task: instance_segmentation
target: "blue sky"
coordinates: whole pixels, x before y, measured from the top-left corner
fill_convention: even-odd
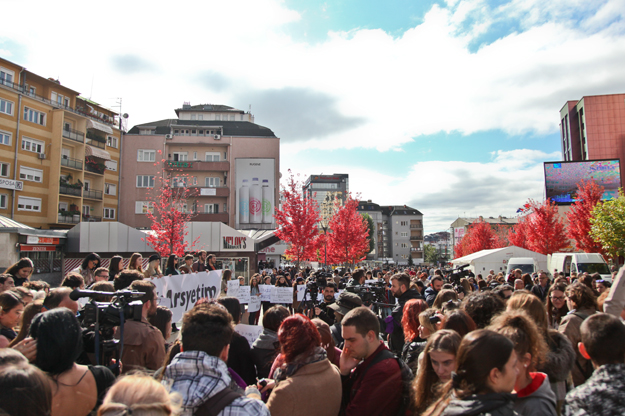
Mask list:
[[[284,177],[289,169],[304,176],[319,173],[349,173],[351,192],[382,205],[407,204],[423,211],[426,233],[447,229],[458,215],[511,216],[528,198],[542,199],[544,192],[542,162],[561,158],[558,129],[559,111],[565,102],[582,96],[625,92],[625,0],[526,0],[492,1],[480,0],[402,1],[234,0],[226,2],[191,0],[146,9],[141,2],[110,1],[107,6],[75,0],[55,2],[32,0],[26,32],[20,19],[5,20],[0,28],[0,55],[44,76],[51,77],[112,109],[121,96],[123,112],[130,113],[129,126],[176,116],[173,110],[185,102],[226,104],[246,111],[250,106],[258,124],[271,128],[281,140],[281,171]],[[69,30],[50,44],[50,15],[68,22],[90,22],[97,16],[99,30]]]

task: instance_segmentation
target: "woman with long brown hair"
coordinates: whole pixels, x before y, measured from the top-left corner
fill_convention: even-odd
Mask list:
[[[142,262],[143,258],[141,254],[139,253],[133,253],[131,256],[129,263],[128,269],[132,270],[136,270],[140,272],[143,275],[144,271],[142,267]]]

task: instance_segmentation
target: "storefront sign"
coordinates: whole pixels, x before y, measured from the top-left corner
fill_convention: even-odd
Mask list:
[[[59,243],[59,238],[45,237],[27,236],[27,243],[30,244],[51,244],[58,245]]]
[[[23,190],[23,182],[21,181],[14,180],[10,179],[0,178],[0,188],[16,190],[20,191]]]
[[[172,167],[179,168],[192,168],[193,164],[193,162],[185,161],[166,161],[167,167],[174,168]]]
[[[241,237],[225,236],[221,238],[223,243],[222,248],[225,249],[245,249],[247,246],[246,241],[246,237]]]
[[[45,245],[36,245],[20,244],[20,251],[25,252],[39,252],[56,251],[56,246],[51,245],[47,246]]]

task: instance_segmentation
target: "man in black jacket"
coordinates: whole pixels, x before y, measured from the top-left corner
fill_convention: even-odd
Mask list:
[[[541,271],[539,275],[539,284],[532,287],[531,292],[539,298],[542,302],[546,302],[546,297],[548,292],[550,288],[550,284],[549,279],[547,275],[544,271]]]
[[[391,350],[397,354],[401,353],[404,343],[404,332],[401,324],[404,306],[409,299],[423,299],[423,298],[416,289],[410,289],[410,283],[411,283],[409,275],[404,273],[399,273],[391,276],[391,290],[398,303],[392,311],[393,325],[393,330],[389,338],[389,345]]]

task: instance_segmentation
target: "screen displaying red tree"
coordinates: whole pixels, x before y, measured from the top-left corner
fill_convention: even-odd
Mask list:
[[[482,250],[506,247],[506,241],[499,226],[494,227],[480,218],[470,224],[467,231],[461,240],[456,245],[454,249],[455,258],[462,257]]]
[[[296,262],[298,268],[301,261],[310,260],[317,260],[317,250],[320,241],[317,224],[320,219],[319,209],[316,202],[313,198],[305,198],[302,191],[302,184],[296,180],[289,169],[290,176],[285,187],[283,186],[281,190],[281,204],[280,208],[276,208],[275,216],[277,228],[275,235],[290,246],[285,252],[285,255],[293,258]]]
[[[583,181],[578,184],[577,197],[577,201],[571,206],[571,210],[567,213],[568,225],[568,237],[574,241],[576,249],[589,253],[600,253],[604,254],[602,245],[596,242],[590,235],[591,225],[590,221],[593,210],[603,195],[604,188],[593,181]]]
[[[557,205],[549,199],[541,203],[530,199],[527,204],[527,215],[521,219],[508,236],[511,244],[547,255],[559,251],[568,246],[568,242],[564,220],[559,216]]]
[[[367,221],[357,212],[359,201],[349,196],[342,206],[337,202],[336,210],[329,223],[330,232],[327,236],[328,252],[328,262],[332,264],[345,264],[349,263],[354,264],[364,259],[369,251],[369,230]]]
[[[143,208],[151,223],[151,232],[145,239],[150,247],[163,257],[173,254],[180,256],[193,249],[199,238],[190,243],[184,239],[188,234],[187,223],[191,221],[195,214],[194,210],[189,210],[188,206],[195,206],[194,198],[197,194],[197,190],[189,188],[192,184],[192,179],[188,174],[180,173],[180,170],[169,169],[165,171],[167,160],[163,159],[154,165],[161,167],[155,177],[154,186],[148,194],[149,206]]]

